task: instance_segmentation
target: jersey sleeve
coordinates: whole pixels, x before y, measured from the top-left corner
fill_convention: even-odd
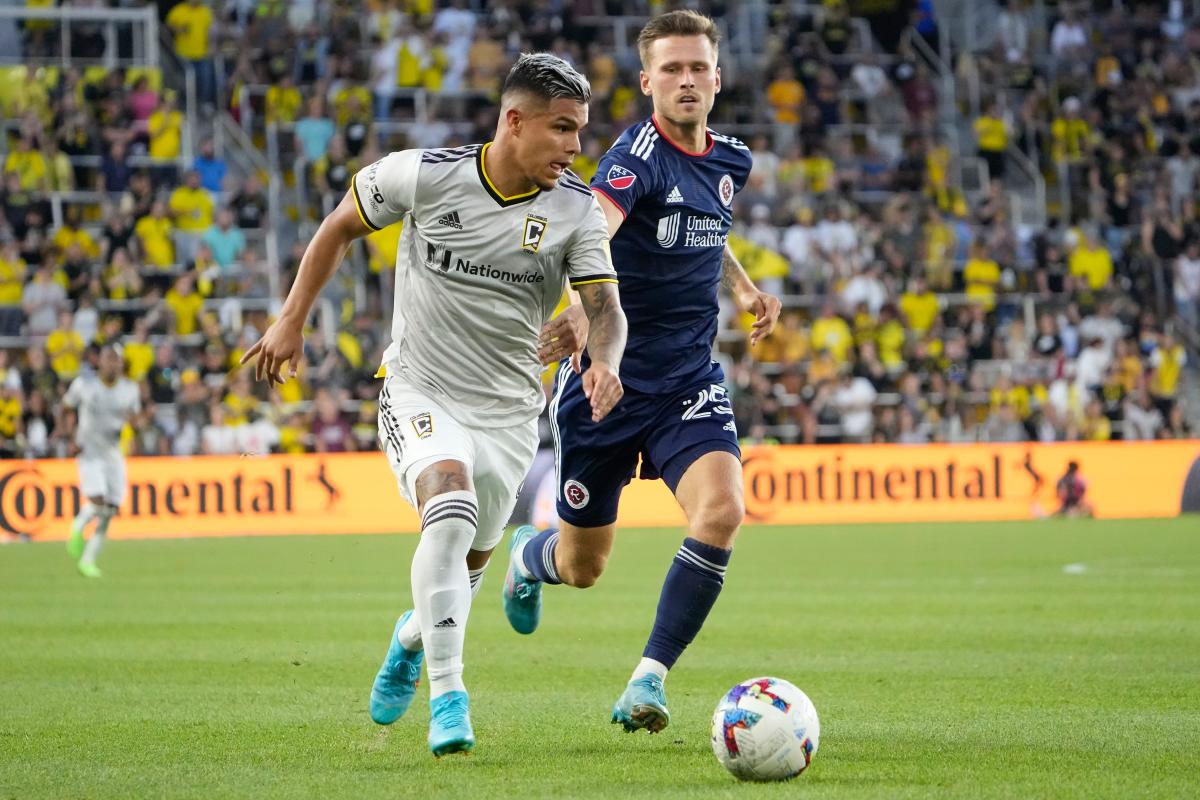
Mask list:
[[[612,263],[609,246],[607,222],[598,201],[592,197],[586,212],[570,241],[567,251],[566,274],[571,287],[575,288],[594,283],[617,283],[617,275]]]
[[[78,377],[73,380],[63,398],[63,404],[70,408],[78,408],[84,395],[83,377]]]
[[[406,150],[391,153],[356,173],[351,183],[355,204],[361,220],[367,227],[377,231],[400,220],[414,208],[421,157],[421,150]]]
[[[627,143],[623,139],[613,146],[602,158],[593,177],[590,185],[593,191],[602,194],[621,210],[623,216],[627,217],[639,199],[652,192],[654,183],[654,171],[650,163],[631,152]]]

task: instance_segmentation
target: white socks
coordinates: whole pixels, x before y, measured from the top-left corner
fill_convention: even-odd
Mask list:
[[[412,562],[411,579],[415,612],[426,654],[431,699],[451,691],[464,691],[462,652],[472,595],[469,575],[465,560],[476,535],[478,516],[476,497],[471,491],[454,491],[437,495],[426,503],[422,517],[421,539]]]
[[[413,652],[423,649],[419,619],[414,612],[397,633],[398,642],[406,650]],[[482,567],[475,570],[468,570],[472,601],[478,594],[482,584],[482,580],[487,567],[487,563]]]
[[[104,546],[108,527],[114,512],[107,506],[95,514],[98,520],[94,532],[87,542],[80,562],[94,564]]]
[[[668,672],[668,668],[660,662],[649,658],[643,657],[634,671],[630,680],[635,680],[640,677],[647,674],[653,674],[658,676],[661,680],[665,680]]]

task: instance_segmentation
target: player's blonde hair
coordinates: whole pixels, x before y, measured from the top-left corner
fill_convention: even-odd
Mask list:
[[[652,18],[643,28],[639,34],[637,42],[640,59],[644,69],[649,66],[649,53],[652,43],[659,39],[674,36],[704,36],[710,41],[715,51],[719,48],[720,32],[711,18],[698,12],[686,9],[673,11]]]

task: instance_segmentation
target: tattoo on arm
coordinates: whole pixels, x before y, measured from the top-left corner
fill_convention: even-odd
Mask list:
[[[727,245],[723,251],[721,285],[726,292],[732,293],[735,290],[737,273],[743,270]]]
[[[616,283],[605,282],[584,285],[577,289],[589,324],[589,330],[587,348],[589,356],[595,361],[600,361],[617,370],[624,350],[627,333],[627,321],[620,304]]]

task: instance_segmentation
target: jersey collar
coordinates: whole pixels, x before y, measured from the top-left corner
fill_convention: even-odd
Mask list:
[[[532,191],[510,196],[503,196],[486,173],[485,162],[485,155],[493,142],[488,142],[478,151],[477,160],[477,170],[480,181],[487,193],[502,207],[506,207],[524,202],[533,198],[541,192],[540,187],[535,187]]]
[[[651,119],[652,123],[662,139],[683,154],[692,157],[703,157],[708,155],[713,149],[715,142],[710,132],[706,129],[705,133],[707,145],[703,151],[697,152],[689,151],[678,144],[667,135],[658,122],[656,114],[652,114]]]

